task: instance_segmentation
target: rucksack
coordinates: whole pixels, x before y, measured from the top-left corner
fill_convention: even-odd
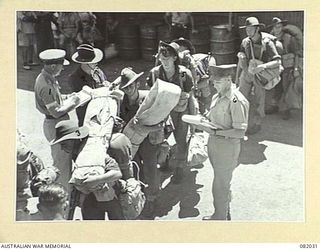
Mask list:
[[[141,213],[144,207],[144,206],[146,199],[141,187],[142,184],[139,180],[139,167],[136,163],[132,161],[133,165],[137,167],[138,172],[137,175],[137,179],[133,178],[130,178],[126,180],[119,180],[121,186],[120,191],[118,195],[118,199],[120,203],[122,209],[123,215],[126,220],[133,220],[137,218]]]

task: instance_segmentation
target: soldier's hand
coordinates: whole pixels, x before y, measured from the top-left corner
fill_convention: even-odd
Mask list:
[[[257,74],[263,71],[264,69],[265,71],[265,69],[264,65],[258,65],[258,66],[252,69],[252,73],[255,74]]]
[[[296,78],[300,76],[299,70],[298,69],[294,69],[293,74],[294,78]]]
[[[83,187],[88,189],[89,190],[95,190],[95,189],[100,183],[100,182],[97,176],[95,175],[96,176],[89,175],[82,183]]]
[[[79,104],[80,103],[80,99],[77,95],[74,95],[70,96],[71,99],[75,105]]]

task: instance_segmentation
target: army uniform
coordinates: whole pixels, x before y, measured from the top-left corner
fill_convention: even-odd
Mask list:
[[[281,76],[282,89],[282,93],[278,93],[278,101],[280,98],[279,105],[280,111],[284,112],[283,114],[283,118],[286,119],[290,117],[289,109],[299,107],[296,102],[297,97],[299,100],[298,94],[294,89],[293,84],[294,86],[294,72],[298,70],[298,62],[300,53],[298,43],[295,37],[288,33],[283,31],[283,28],[281,35],[277,36],[277,40],[281,42],[283,46],[282,58],[284,70]],[[284,26],[288,21],[280,19],[276,17],[271,21],[273,22],[272,26],[282,23]],[[289,55],[291,59],[286,59]],[[275,35],[272,30],[271,34]]]
[[[175,159],[177,163],[175,167],[182,169],[186,166],[187,160],[188,148],[187,139],[188,127],[189,127],[187,123],[183,122],[181,118],[183,114],[189,114],[191,108],[188,102],[184,111],[179,112],[174,110],[172,110],[170,114],[175,129],[173,130],[174,135],[177,145],[177,150],[175,155]],[[148,85],[151,87],[156,79],[160,79],[177,85],[181,87],[182,91],[187,93],[191,92],[193,85],[193,79],[190,70],[180,65],[176,66],[175,73],[171,79],[167,78],[162,65],[155,67],[151,70],[147,80]]]
[[[265,115],[265,89],[261,85],[256,83],[255,78],[253,74],[249,73],[248,68],[241,65],[243,70],[242,71],[239,80],[239,88],[242,94],[249,100],[249,98],[254,86],[254,99],[250,101],[251,106],[252,116],[250,113],[250,127],[261,126],[262,120]],[[243,38],[240,48],[240,52],[244,52],[248,64],[251,59],[257,59],[265,63],[269,62],[273,60],[281,59],[281,57],[278,53],[276,47],[275,42],[272,38],[276,38],[267,33],[259,31],[260,36],[260,40],[257,42],[253,42],[249,37]],[[249,23],[253,21],[257,23],[254,23],[247,26],[256,26],[261,25],[256,18],[247,18],[248,22]],[[252,54],[251,49],[252,45],[254,55]]]
[[[226,220],[230,201],[230,186],[233,170],[237,167],[241,144],[239,137],[231,137],[224,136],[222,132],[235,129],[243,132],[247,129],[248,123],[249,103],[243,94],[236,88],[234,84],[231,84],[231,87],[226,90],[224,94],[218,93],[213,96],[211,105],[207,117],[217,128],[214,133],[210,133],[207,145],[209,159],[214,171],[214,178],[212,187],[213,203],[215,210],[214,215],[203,219],[205,220]]]
[[[62,120],[70,120],[68,113],[67,113],[58,118],[53,117],[49,111],[49,107],[55,103],[61,106],[62,102],[62,97],[60,91],[60,87],[58,82],[56,78],[49,73],[44,69],[43,69],[36,79],[34,90],[35,92],[35,98],[36,108],[43,114],[45,118],[43,124],[43,131],[46,138],[49,142],[53,140],[56,136],[56,132],[55,127],[58,122]],[[67,187],[71,174],[71,155],[67,153],[61,149],[60,145],[51,145],[51,153],[53,161],[53,165],[60,170],[60,174],[59,181],[63,186]],[[42,61],[47,64],[60,62],[63,63],[65,52],[62,50],[49,50],[55,53],[46,53],[46,51],[42,52],[39,56]]]

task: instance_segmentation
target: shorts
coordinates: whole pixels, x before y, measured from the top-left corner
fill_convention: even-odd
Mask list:
[[[33,46],[33,45],[35,41],[35,34],[31,33],[27,34],[22,32],[19,32],[18,35],[18,46],[24,47]]]

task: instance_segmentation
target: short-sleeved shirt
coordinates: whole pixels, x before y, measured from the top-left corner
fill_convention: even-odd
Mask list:
[[[179,86],[183,86],[182,91],[186,92],[190,92],[192,90],[193,84],[193,80],[192,75],[190,70],[185,67],[180,65],[176,66],[175,73],[172,78],[173,79],[168,79],[162,66],[163,65],[159,65],[159,66],[154,67],[150,72],[147,78],[147,84],[151,87],[153,84],[153,76],[151,75],[154,75],[154,80],[155,82],[158,78],[164,81],[169,82],[170,82]]]
[[[243,39],[241,44],[240,51],[245,53],[248,60],[249,59],[253,59],[253,57],[251,52],[250,43],[253,45],[254,54],[254,58],[262,61],[265,63],[272,61],[272,60],[281,59],[281,56],[278,54],[275,43],[276,38],[273,36],[269,34],[264,32],[260,32],[261,38],[259,41],[254,43],[249,37],[247,37]]]
[[[247,129],[248,123],[249,107],[249,103],[240,91],[236,88],[234,84],[232,84],[232,87],[222,96],[218,93],[213,96],[211,104],[209,113],[207,114],[207,118],[212,122],[222,129],[226,130],[229,129]]]
[[[62,102],[59,83],[58,83],[57,79],[43,69],[36,79],[34,90],[35,90],[35,97],[36,107],[41,113],[46,115],[50,115],[50,113],[48,109],[48,105],[53,103],[55,102],[60,105]]]

